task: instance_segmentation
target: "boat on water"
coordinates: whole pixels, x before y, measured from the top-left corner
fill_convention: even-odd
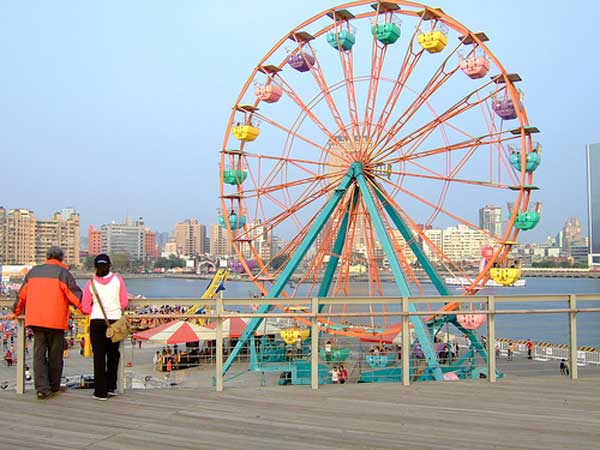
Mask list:
[[[462,277],[446,277],[445,280],[446,284],[450,286],[454,286],[463,287],[463,288],[468,287],[472,284],[473,280],[468,278]],[[526,287],[526,280],[522,278],[519,278],[512,284],[508,286],[509,287]],[[508,287],[497,282],[490,278],[483,287],[506,287]]]

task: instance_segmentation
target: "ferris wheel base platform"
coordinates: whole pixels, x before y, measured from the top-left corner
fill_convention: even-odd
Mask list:
[[[357,383],[391,383],[393,382],[402,383],[402,371],[401,367],[388,367],[384,368],[362,371]],[[443,374],[455,374],[452,376],[445,377],[445,381],[461,380],[466,379],[484,379],[488,377],[488,369],[484,366],[477,366],[469,368],[464,367],[448,366],[447,367],[441,366]],[[416,374],[411,368],[411,381],[435,381],[434,376],[426,371],[421,373],[417,368]],[[496,375],[498,379],[503,378],[503,374],[497,371]]]

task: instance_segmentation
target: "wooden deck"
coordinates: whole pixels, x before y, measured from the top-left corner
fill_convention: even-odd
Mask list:
[[[600,448],[600,379],[596,376],[573,381],[565,377],[515,377],[490,384],[483,380],[449,383],[420,383],[406,387],[396,384],[326,385],[315,391],[306,386],[226,388],[221,394],[207,389],[153,389],[128,391],[123,395],[105,402],[93,401],[90,390],[70,390],[46,401],[38,401],[31,390],[21,396],[9,391],[0,391],[0,449],[206,449],[315,449],[409,449],[414,450],[437,449],[536,449],[555,450]]]

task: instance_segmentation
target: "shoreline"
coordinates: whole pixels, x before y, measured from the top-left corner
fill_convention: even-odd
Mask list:
[[[146,273],[142,274],[136,273],[119,273],[125,279],[158,279],[162,278],[181,279],[211,280],[215,274],[175,273]],[[522,278],[558,278],[581,279],[600,279],[600,271],[571,273],[567,272],[546,272],[528,271],[523,273]],[[228,278],[229,281],[253,282],[246,274],[235,274],[231,273]],[[86,279],[92,277],[93,272],[88,272],[72,271],[73,276],[77,279]],[[351,277],[350,281],[359,282],[368,281],[367,276]],[[394,281],[394,276],[391,274],[385,274],[380,278],[384,281]],[[292,277],[291,281],[295,282],[299,282],[299,277]],[[419,282],[428,282],[429,280],[420,279]],[[470,276],[474,278],[475,274],[468,274]]]

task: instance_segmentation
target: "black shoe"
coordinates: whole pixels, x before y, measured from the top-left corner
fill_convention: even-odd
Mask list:
[[[67,388],[65,386],[61,386],[57,389],[52,389],[53,394],[54,393],[58,393],[65,392]]]
[[[55,394],[52,392],[47,393],[39,392],[38,392],[37,395],[37,399],[40,400],[45,400],[50,398]]]
[[[120,391],[119,393],[118,389],[108,390],[107,395],[110,397],[115,397],[120,395]]]

